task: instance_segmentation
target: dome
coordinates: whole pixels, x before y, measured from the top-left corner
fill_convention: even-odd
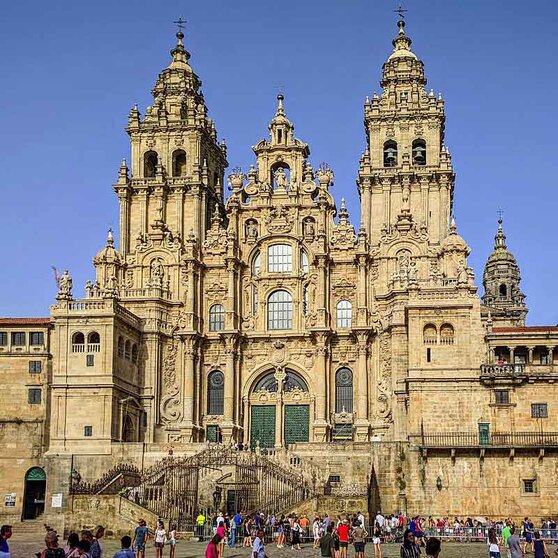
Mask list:
[[[398,58],[410,58],[418,60],[418,57],[410,50],[410,46],[412,42],[410,38],[406,35],[404,29],[406,23],[402,20],[398,22],[399,32],[397,37],[393,40],[394,52],[388,57],[388,61]]]
[[[457,232],[456,224],[454,219],[452,219],[448,236],[444,239],[442,243],[442,247],[443,251],[463,252],[469,255],[470,251],[470,248],[461,236]]]
[[[122,263],[122,258],[120,254],[114,247],[114,240],[113,236],[112,229],[109,229],[107,237],[107,242],[106,246],[101,249],[94,258],[94,263]]]

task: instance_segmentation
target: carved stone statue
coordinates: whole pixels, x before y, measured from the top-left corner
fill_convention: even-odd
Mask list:
[[[160,257],[152,261],[150,268],[150,277],[149,284],[151,287],[155,287],[162,288],[163,286],[164,269]]]
[[[247,239],[252,240],[257,240],[258,234],[258,226],[256,222],[252,220],[247,222],[246,229],[246,233]]]
[[[72,300],[72,292],[73,282],[68,270],[65,270],[62,275],[58,277],[58,286],[59,290],[56,298],[59,300]]]
[[[279,188],[286,188],[287,186],[287,176],[284,169],[280,167],[275,171],[274,176],[276,183],[276,187]]]

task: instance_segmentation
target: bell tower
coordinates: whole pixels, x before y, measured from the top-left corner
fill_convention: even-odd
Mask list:
[[[176,34],[177,44],[171,51],[172,62],[160,73],[152,91],[153,103],[142,116],[136,104],[130,111],[127,130],[131,144],[131,169],[123,162],[120,168],[118,182],[113,186],[119,198],[120,216],[120,252],[125,259],[133,250],[135,244],[143,242],[150,235],[169,235],[181,242],[187,235],[193,234],[197,239],[203,239],[215,207],[223,208],[223,186],[224,170],[227,166],[225,143],[217,143],[217,132],[213,121],[209,118],[201,89],[201,81],[189,64],[190,54],[183,45],[184,34],[180,31]]]
[[[383,67],[383,76],[380,83],[383,90],[379,96],[375,92],[372,99],[366,98],[364,120],[367,141],[367,145],[360,161],[358,186],[361,203],[361,224],[367,232],[371,246],[377,245],[383,230],[387,230],[396,225],[407,227],[415,226],[427,231],[431,243],[439,243],[446,237],[453,203],[454,175],[450,155],[444,144],[445,113],[443,98],[425,90],[426,82],[423,64],[411,49],[411,39],[405,34],[405,21],[399,20],[398,25],[399,31],[393,42],[394,49]]]
[[[483,277],[484,294],[482,298],[484,304],[492,310],[493,321],[499,325],[524,326],[528,310],[524,300],[525,296],[520,289],[520,269],[515,258],[507,248],[506,237],[503,231],[501,215],[498,221],[498,228],[495,238],[493,251],[490,255],[485,266]]]

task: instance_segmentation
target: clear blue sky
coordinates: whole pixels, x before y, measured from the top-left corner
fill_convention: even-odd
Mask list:
[[[280,2],[235,1],[97,1],[93,2],[20,0],[3,4],[0,25],[0,49],[2,60],[0,145],[2,209],[0,228],[3,267],[0,273],[0,316],[46,316],[56,290],[50,265],[71,269],[75,296],[83,296],[83,283],[93,276],[92,257],[104,243],[108,225],[117,226],[117,199],[111,190],[121,158],[130,156],[125,126],[130,105],[137,102],[142,110],[151,102],[150,90],[159,71],[167,65],[174,40],[174,21],[180,14],[189,21],[186,40],[194,70],[202,78],[204,95],[220,136],[227,139],[230,165],[246,167],[254,160],[250,147],[267,134],[267,124],[273,114],[278,84],[285,88],[287,114],[296,125],[296,135],[310,144],[312,164],[327,161],[335,170],[334,196],[346,197],[353,221],[358,227],[358,197],[355,185],[359,156],[365,144],[362,122],[364,97],[378,89],[382,65],[389,53],[396,28],[393,0],[284,0]],[[474,250],[470,259],[481,291],[482,268],[493,243],[498,207],[503,207],[508,244],[521,266],[530,324],[558,324],[555,288],[558,269],[555,208],[558,204],[556,165],[558,151],[557,118],[558,65],[556,54],[557,0],[539,0],[536,4],[517,0],[408,0],[407,31],[413,40],[413,49],[425,63],[429,86],[444,94],[447,115],[446,136],[457,174],[455,209],[459,231]]]

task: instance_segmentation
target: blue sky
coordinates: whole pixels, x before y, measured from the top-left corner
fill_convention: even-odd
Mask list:
[[[104,243],[108,225],[117,226],[117,201],[112,189],[121,159],[130,153],[125,129],[127,113],[134,102],[144,110],[157,75],[168,63],[178,15],[188,20],[186,46],[192,54],[191,65],[202,80],[206,101],[220,137],[227,138],[229,164],[246,168],[254,160],[250,147],[267,134],[267,125],[274,111],[277,86],[284,86],[287,114],[296,126],[296,136],[309,143],[314,166],[325,160],[335,169],[334,197],[345,197],[354,223],[358,226],[358,197],[355,185],[359,156],[365,144],[362,121],[364,97],[379,89],[381,67],[390,52],[396,24],[393,0],[217,1],[193,2],[160,0],[156,5],[146,1],[44,2],[25,0],[4,3],[0,25],[2,68],[0,143],[2,210],[0,222],[3,267],[0,273],[0,316],[46,316],[56,292],[51,266],[70,269],[74,279],[74,294],[82,297],[84,280],[93,277],[92,257]],[[457,174],[455,209],[459,231],[473,249],[470,259],[481,291],[482,269],[494,241],[498,206],[503,208],[508,245],[521,266],[530,324],[558,324],[558,309],[554,296],[558,264],[554,207],[558,204],[556,164],[558,150],[556,93],[558,86],[554,21],[558,20],[558,1],[542,0],[534,4],[516,0],[408,0],[407,31],[413,40],[413,49],[425,63],[429,87],[442,92],[447,105],[446,138]]]

